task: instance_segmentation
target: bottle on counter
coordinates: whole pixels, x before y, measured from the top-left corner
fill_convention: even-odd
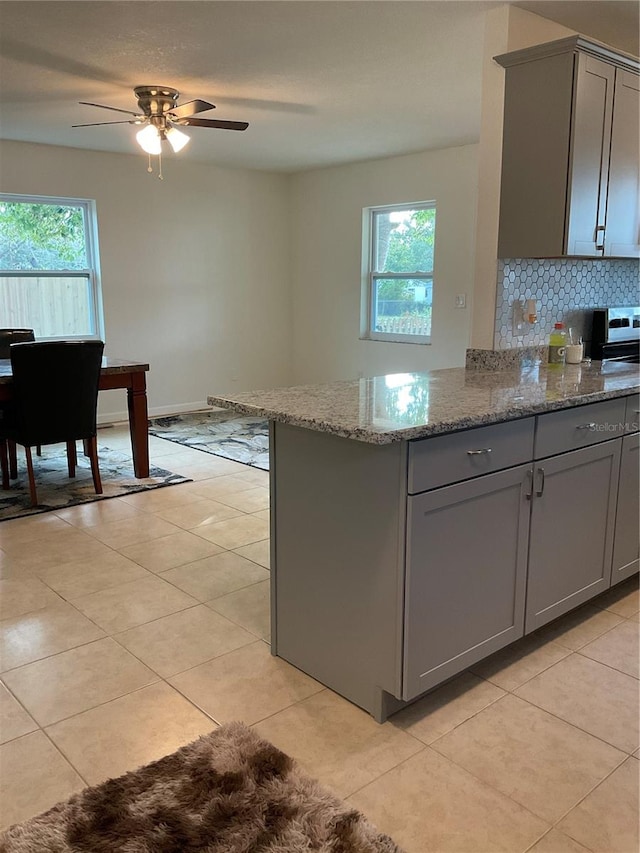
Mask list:
[[[548,354],[548,362],[549,366],[563,366],[565,363],[565,354],[567,338],[564,322],[555,323],[554,328],[549,337]]]

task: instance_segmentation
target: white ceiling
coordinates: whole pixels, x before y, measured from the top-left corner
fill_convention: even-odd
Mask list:
[[[202,117],[249,121],[246,132],[192,128],[192,143],[178,156],[232,166],[288,171],[468,143],[478,140],[480,119],[480,81],[484,13],[501,0],[220,0],[125,0],[45,0],[0,0],[0,134],[2,138],[116,152],[140,152],[128,124],[72,129],[71,124],[126,119],[123,115],[77,104],[85,100],[135,111],[134,86],[148,84],[176,87],[181,93],[180,102],[199,97],[217,104],[217,110]],[[630,52],[638,53],[638,0],[533,0],[515,4]]]

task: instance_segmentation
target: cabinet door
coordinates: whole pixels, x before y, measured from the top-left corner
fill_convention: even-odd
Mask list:
[[[640,148],[639,144],[640,126],[640,76],[619,68],[616,73],[615,94],[611,147],[605,239],[605,255],[621,257],[640,257]]]
[[[535,464],[529,552],[526,617],[525,632],[532,631],[607,589],[610,585],[615,512],[621,443],[621,438],[540,461]]]
[[[639,534],[640,502],[639,498],[640,486],[639,468],[640,464],[640,433],[625,436],[622,440],[622,448],[613,553],[612,585],[637,572],[639,568],[639,557],[640,553]]]
[[[573,131],[572,131],[567,241],[566,253],[570,255],[599,256],[603,254],[608,172],[614,93],[615,67],[585,54],[579,54],[577,58],[577,79],[574,95]]]
[[[505,86],[504,127],[500,189],[500,210],[498,254],[501,258],[557,257],[566,253],[566,242],[568,175],[573,94],[574,58],[571,52],[507,67]]]
[[[530,505],[531,465],[522,466],[418,495],[409,498],[403,684],[403,699],[411,699],[523,635],[527,545]]]

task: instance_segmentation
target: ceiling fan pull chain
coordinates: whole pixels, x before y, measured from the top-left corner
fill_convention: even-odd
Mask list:
[[[150,173],[154,172],[153,171],[151,161],[151,154],[148,154],[148,167],[147,171]]]
[[[158,161],[159,169],[158,178],[159,180],[163,180],[162,167],[162,154],[161,151],[158,155]]]

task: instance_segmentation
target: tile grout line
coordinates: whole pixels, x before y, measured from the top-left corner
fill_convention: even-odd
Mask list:
[[[560,822],[566,818],[568,814],[578,806],[618,770],[628,760],[633,756],[631,755],[625,755],[616,766],[603,777],[603,778],[593,785],[591,789],[583,796],[557,820],[554,822],[553,826],[557,827]],[[577,841],[579,839],[573,839]],[[579,841],[578,843],[584,843]]]
[[[522,700],[566,724],[571,726],[597,740],[625,754],[628,758],[637,747],[634,747],[630,753],[624,748],[605,740],[604,738],[589,731],[581,727],[575,723],[569,721],[564,718],[531,700],[514,693],[510,693],[517,698]]]
[[[585,659],[595,662],[607,667],[612,670],[640,681],[640,675],[634,675],[611,664],[589,656],[580,651],[575,652]]]
[[[505,696],[500,697],[446,733],[427,745],[439,755],[447,759],[482,783],[487,785],[502,795],[507,797],[518,805],[526,809],[543,821],[550,823],[548,819],[536,813],[496,787],[490,782],[476,775],[473,771],[461,764],[454,758],[438,750],[436,744],[456,729],[488,708],[494,706],[508,695],[512,695],[519,699],[548,714],[563,723],[603,743],[607,746],[620,752],[623,756],[617,764],[589,789],[589,791],[555,821],[550,824],[553,829],[571,811],[629,759],[633,757],[633,752],[629,753],[619,747],[612,744],[593,734],[582,729],[574,724],[569,722],[523,698],[508,692]]]

